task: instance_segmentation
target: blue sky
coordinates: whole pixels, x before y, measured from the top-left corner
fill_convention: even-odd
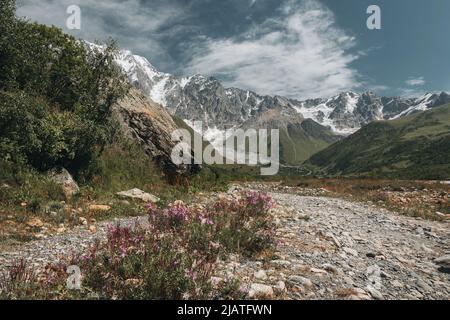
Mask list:
[[[450,91],[450,1],[446,0],[202,0],[110,0],[106,1],[86,0],[18,0],[19,9],[18,14],[43,23],[56,25],[77,37],[92,41],[111,37],[117,39],[120,46],[146,57],[161,71],[182,75],[198,73],[219,78],[227,85],[255,91],[262,94],[281,95],[300,99],[331,96],[341,91],[371,91],[385,95],[417,96],[428,91]],[[82,12],[82,30],[67,30],[65,23],[67,18],[66,9],[71,4],[79,5]],[[374,4],[381,8],[381,30],[370,30],[366,27],[367,7]]]

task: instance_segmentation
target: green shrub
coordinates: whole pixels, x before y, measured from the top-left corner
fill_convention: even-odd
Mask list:
[[[113,62],[116,47],[112,41],[103,50],[87,50],[84,44],[56,28],[29,22],[14,18],[14,1],[3,1],[0,13],[1,17],[0,45],[0,159],[16,162],[22,161],[41,171],[57,167],[65,167],[74,174],[84,169],[99,155],[105,145],[111,142],[113,134],[112,106],[127,93],[128,87],[125,76]]]
[[[31,202],[34,200],[39,199],[42,201],[47,201],[51,200],[56,201],[64,199],[64,194],[61,187],[49,178],[40,174],[34,170],[26,167],[21,167],[8,161],[0,160],[0,184],[5,184],[7,187],[0,188],[0,199],[3,206],[14,205],[20,204],[22,202]]]
[[[93,247],[90,252],[77,260],[85,272],[84,286],[87,291],[95,292],[98,298],[141,299],[190,299],[220,297],[236,298],[244,295],[235,281],[227,281],[214,289],[211,280],[214,264],[220,254],[236,253],[251,256],[272,248],[274,244],[274,236],[268,211],[274,204],[273,200],[265,194],[256,192],[242,195],[238,200],[221,198],[204,209],[195,207],[187,208],[182,201],[175,202],[162,211],[152,204],[148,205],[150,226],[134,229],[127,227],[116,226],[109,228],[107,245]]]
[[[93,122],[83,119],[77,115],[67,112],[53,113],[45,102],[30,96],[22,92],[0,92],[0,142],[1,158],[17,162],[21,159],[40,171],[44,171],[56,167],[64,167],[75,170],[86,167],[96,153],[96,144],[102,141]]]

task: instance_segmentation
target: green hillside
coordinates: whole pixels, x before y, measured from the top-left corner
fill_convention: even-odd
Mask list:
[[[280,141],[280,162],[286,165],[296,166],[301,164],[312,155],[324,149],[333,143],[341,139],[343,137],[335,135],[328,127],[325,127],[310,119],[304,119],[302,115],[296,112],[290,112],[281,106],[275,107],[261,111],[258,116],[246,122],[242,127],[244,129],[258,128],[269,129],[278,129]]]
[[[381,121],[372,123],[345,139],[312,156],[305,164],[313,170],[317,175],[338,176],[364,176],[411,179],[450,179],[450,104],[427,111],[418,113],[393,121]]]
[[[285,164],[292,165],[298,165],[307,159],[312,155],[324,149],[334,142],[338,141],[340,137],[335,135],[327,128],[322,126],[310,119],[306,119],[300,124],[290,124],[284,129],[280,129],[280,161]]]

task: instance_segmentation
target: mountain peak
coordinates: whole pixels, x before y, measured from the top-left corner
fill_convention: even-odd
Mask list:
[[[202,121],[205,127],[221,129],[239,126],[255,117],[259,117],[272,109],[283,108],[282,114],[290,114],[294,112],[306,119],[311,119],[322,125],[331,129],[338,135],[347,135],[353,133],[372,121],[384,119],[394,119],[450,102],[450,96],[447,92],[435,93],[429,93],[417,99],[409,99],[398,97],[381,97],[370,91],[359,93],[352,91],[342,92],[328,99],[320,98],[301,101],[280,96],[262,96],[248,90],[243,90],[236,88],[225,88],[218,79],[198,74],[187,77],[178,77],[170,74],[159,72],[146,58],[134,55],[129,50],[123,50],[118,55],[116,61],[122,68],[134,85],[140,89],[154,101],[166,107],[170,113],[190,122],[197,121]],[[90,47],[100,47],[91,43]]]

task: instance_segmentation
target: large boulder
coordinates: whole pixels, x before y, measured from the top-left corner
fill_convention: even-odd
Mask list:
[[[179,141],[173,141],[172,136],[173,132],[178,129],[171,115],[161,106],[152,101],[137,89],[131,89],[129,94],[115,106],[115,111],[119,119],[126,134],[139,143],[147,155],[156,161],[161,167],[166,175],[171,179],[175,179],[180,176],[192,171],[193,167],[188,165],[176,165],[172,162],[171,157],[172,151]]]
[[[80,191],[79,187],[76,182],[73,178],[72,176],[66,169],[62,168],[63,169],[53,169],[49,174],[50,179],[62,187],[64,193],[67,199],[71,198]]]
[[[448,254],[435,259],[434,261],[439,267],[439,269],[441,272],[450,273],[450,254]]]

